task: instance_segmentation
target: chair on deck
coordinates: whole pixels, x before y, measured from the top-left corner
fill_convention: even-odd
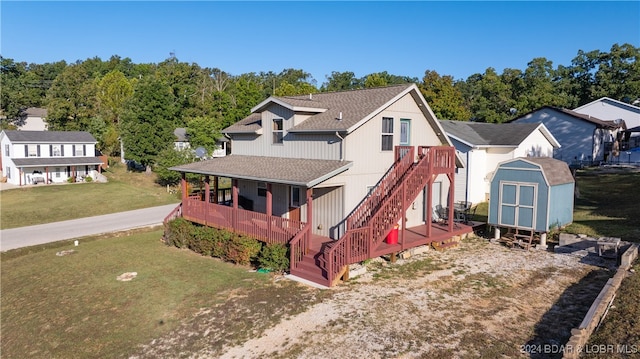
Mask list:
[[[438,205],[436,208],[439,217],[442,224],[448,224],[449,218],[448,208]],[[459,227],[455,220],[454,221],[454,227],[459,228]]]

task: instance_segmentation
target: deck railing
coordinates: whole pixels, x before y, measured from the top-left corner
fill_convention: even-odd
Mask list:
[[[308,253],[310,241],[311,231],[311,226],[307,223],[299,233],[289,242],[290,248],[290,267],[293,271],[298,268],[298,264],[302,261],[304,256]]]
[[[344,235],[325,249],[322,256],[329,283],[333,283],[344,266],[370,258],[373,250],[403,217],[405,212],[428,182],[431,176],[442,173],[452,173],[455,166],[455,151],[453,147],[426,147],[420,146],[418,152],[418,162],[407,167],[408,173],[393,175],[397,178],[402,178],[402,181],[395,181],[395,186],[391,188],[384,181],[378,182],[390,192],[380,192],[384,200],[377,202],[363,202],[370,205],[375,204],[375,208],[363,208],[351,215],[362,216],[363,212],[369,215],[364,221],[358,218],[361,224],[358,228],[349,227]],[[350,218],[346,220],[348,224],[354,223]]]
[[[191,196],[183,200],[182,209],[182,214],[184,218],[190,221],[201,224],[251,236],[266,243],[277,243],[286,244],[302,230],[305,223],[276,216],[269,216],[265,214],[213,203],[208,203],[200,199],[200,196]]]

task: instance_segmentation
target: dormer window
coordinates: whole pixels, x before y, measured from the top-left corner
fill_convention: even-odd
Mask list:
[[[281,118],[275,118],[277,119],[273,119],[272,128],[273,140],[273,144],[282,144],[283,142],[284,133],[283,126],[283,119]]]

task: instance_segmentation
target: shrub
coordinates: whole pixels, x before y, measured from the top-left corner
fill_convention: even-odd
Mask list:
[[[182,218],[176,218],[176,219],[169,221],[167,226],[165,230],[165,234],[164,239],[166,244],[171,246],[175,246],[181,248],[186,247],[190,241],[191,234],[193,230],[193,224],[190,222]]]
[[[260,242],[252,238],[240,235],[233,235],[227,244],[227,248],[226,255],[224,259],[231,262],[242,265],[248,265],[256,258],[261,248]]]
[[[84,178],[85,182],[89,182],[88,183],[93,181],[93,178],[91,176],[87,176]]]
[[[283,272],[289,268],[289,255],[287,246],[280,244],[268,244],[263,246],[258,258],[259,267],[263,269],[267,269],[276,272]]]

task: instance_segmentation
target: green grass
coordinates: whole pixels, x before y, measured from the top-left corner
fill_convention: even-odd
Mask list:
[[[179,203],[179,195],[167,193],[166,188],[155,184],[155,174],[148,175],[144,173],[128,172],[123,164],[116,164],[104,173],[110,182],[104,183],[84,183],[57,185],[47,185],[13,189],[0,192],[0,229],[13,228],[112,213],[174,203]]]
[[[577,180],[577,185],[581,196],[575,202],[573,223],[566,228],[567,233],[586,234],[590,236],[602,236],[619,237],[624,241],[640,242],[640,191],[638,187],[640,183],[640,173],[605,173],[597,169],[578,171]]]
[[[37,252],[2,253],[2,271],[1,276],[2,358],[118,358],[130,353],[136,346],[166,333],[194,314],[200,308],[213,306],[227,300],[229,290],[253,287],[258,289],[268,283],[268,276],[249,272],[247,267],[235,266],[185,250],[169,247],[160,242],[161,231],[156,230],[99,240],[81,240],[78,247],[69,244],[56,248],[46,248]],[[116,281],[116,277],[125,272],[138,272],[137,277],[129,282]],[[55,256],[61,249],[73,249],[77,252],[64,256]]]

